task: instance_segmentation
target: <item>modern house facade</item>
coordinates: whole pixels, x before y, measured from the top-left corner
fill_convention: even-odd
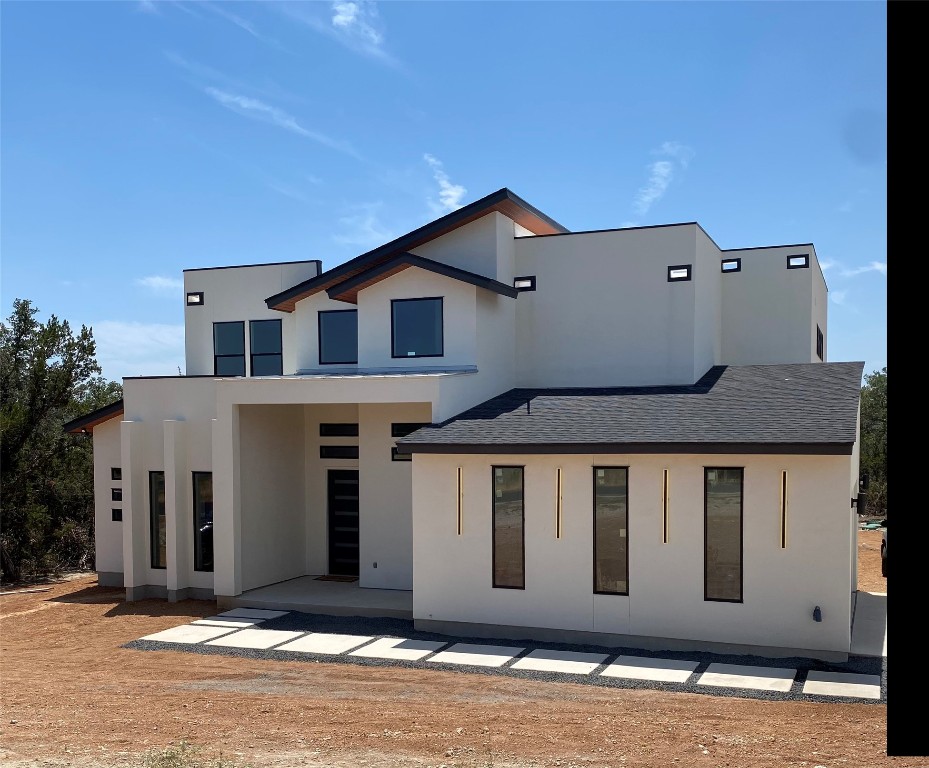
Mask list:
[[[554,638],[633,646],[756,649],[842,658],[849,650],[852,600],[856,583],[854,500],[858,489],[858,400],[862,363],[827,363],[827,290],[812,244],[721,250],[697,223],[572,233],[505,188],[328,271],[315,261],[185,270],[186,376],[125,378],[123,400],[66,425],[69,431],[94,433],[97,567],[101,584],[125,586],[128,598],[241,600],[251,590],[307,575],[357,577],[360,589],[411,591],[415,626],[471,636]]]

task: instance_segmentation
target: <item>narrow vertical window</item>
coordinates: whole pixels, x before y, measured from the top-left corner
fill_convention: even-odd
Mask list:
[[[780,547],[785,550],[787,546],[787,522],[788,500],[787,470],[781,471],[780,492]]]
[[[525,589],[524,565],[524,467],[500,466],[493,466],[493,588]]]
[[[194,571],[214,571],[213,554],[213,495],[212,472],[193,472],[193,513],[194,535]]]
[[[563,489],[562,468],[558,467],[556,471],[556,505],[555,536],[559,540],[562,536],[562,522],[563,500]]]
[[[628,467],[593,467],[594,479],[594,528],[593,532],[594,552],[594,592],[601,594],[628,594],[628,483]]]
[[[711,468],[705,469],[705,601],[742,602],[742,538],[743,468]]]
[[[457,471],[457,535],[462,535],[463,531],[463,468],[458,466]]]
[[[669,542],[669,503],[670,499],[669,474],[669,469],[663,469],[662,482],[662,542],[666,544]]]
[[[822,331],[818,325],[816,327],[816,353],[818,357],[821,361],[824,361],[824,335]]]
[[[151,567],[159,569],[167,567],[167,543],[166,520],[165,491],[165,479],[163,471],[149,471],[150,487],[150,527]]]
[[[214,338],[214,375],[221,376],[246,376],[244,322],[238,322],[218,322],[213,324]]]
[[[251,376],[259,376],[282,375],[283,370],[282,359],[282,321],[276,320],[266,320],[250,321],[250,348]]]

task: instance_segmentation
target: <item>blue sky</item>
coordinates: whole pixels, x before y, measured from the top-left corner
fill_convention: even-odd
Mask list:
[[[327,269],[505,185],[573,231],[698,220],[722,248],[813,242],[829,284],[829,360],[865,360],[867,373],[886,364],[886,5],[878,2],[285,2],[5,2],[0,30],[2,93],[0,109],[1,312],[8,317],[14,298],[29,298],[47,314],[92,326],[106,377],[175,373],[184,367],[181,280],[183,268],[319,258]]]

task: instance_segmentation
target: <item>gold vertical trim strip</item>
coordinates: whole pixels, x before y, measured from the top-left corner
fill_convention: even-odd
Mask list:
[[[555,531],[556,539],[562,539],[562,521],[563,499],[562,468],[558,467],[556,471],[556,510]]]
[[[665,468],[663,471],[662,490],[662,510],[663,532],[662,540],[666,545],[669,541],[669,502],[670,498],[669,477],[669,469]]]
[[[463,527],[463,471],[462,467],[457,467],[457,535],[462,535]]]
[[[788,475],[787,470],[782,470],[781,474],[780,493],[780,547],[785,550],[787,546],[787,523],[788,499]]]

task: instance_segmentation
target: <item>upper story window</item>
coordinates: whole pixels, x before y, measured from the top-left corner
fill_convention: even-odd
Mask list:
[[[824,361],[824,335],[822,331],[818,325],[816,327],[816,353],[820,360]]]
[[[667,278],[668,282],[689,281],[692,279],[692,272],[691,265],[687,264],[688,265],[677,265],[668,267],[668,274]]]
[[[444,355],[443,332],[443,298],[397,299],[391,301],[391,338],[393,358],[428,357],[438,357]]]
[[[250,322],[251,376],[258,376],[282,375],[283,371],[282,356],[282,325],[281,320],[259,320]]]
[[[245,376],[246,372],[245,353],[245,342],[244,321],[214,323],[214,375],[227,376]]]
[[[809,254],[800,254],[798,255],[792,255],[787,257],[787,269],[796,269],[809,268]]]
[[[721,259],[721,273],[732,273],[741,271],[741,258]]]
[[[357,364],[358,339],[357,310],[318,311],[319,364]]]

